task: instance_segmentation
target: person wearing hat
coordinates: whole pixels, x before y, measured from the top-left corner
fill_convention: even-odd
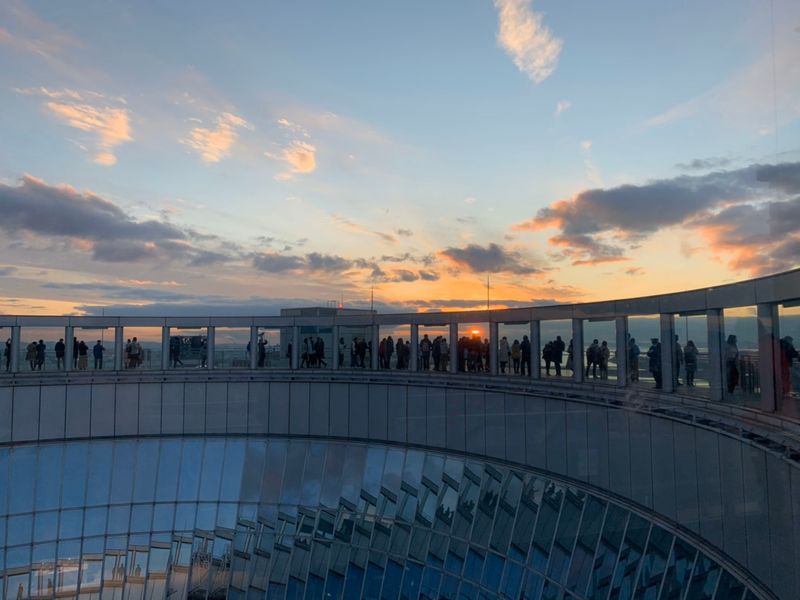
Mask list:
[[[647,352],[647,356],[649,359],[649,369],[655,381],[655,389],[662,389],[661,353],[661,346],[658,338],[651,338],[651,346]]]
[[[784,397],[790,395],[792,388],[792,361],[795,359],[800,359],[800,354],[794,346],[792,336],[786,336],[780,340],[780,363],[781,373],[782,393]]]

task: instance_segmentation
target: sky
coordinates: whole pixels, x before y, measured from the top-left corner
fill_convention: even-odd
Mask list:
[[[77,3],[3,0],[0,14],[0,314],[276,314],[280,307],[335,304],[403,311],[485,308],[488,290],[492,307],[569,303],[679,291],[794,269],[800,264],[800,7],[796,0],[721,0],[651,3],[630,0],[574,4],[545,0],[214,2],[170,3],[93,0]]]

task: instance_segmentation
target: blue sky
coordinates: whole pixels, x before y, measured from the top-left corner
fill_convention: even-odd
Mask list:
[[[170,4],[147,2],[26,3],[14,0],[0,7],[0,211],[6,212],[0,268],[5,275],[0,311],[72,312],[162,302],[165,288],[177,304],[251,303],[267,296],[290,302],[363,301],[373,286],[380,300],[414,309],[418,300],[466,306],[483,296],[482,282],[491,274],[498,303],[570,301],[665,291],[727,281],[797,266],[800,223],[800,60],[800,5],[789,0],[751,1],[644,3],[631,1],[581,4],[520,0],[381,3],[349,2],[258,2]],[[622,228],[609,215],[625,216]]]

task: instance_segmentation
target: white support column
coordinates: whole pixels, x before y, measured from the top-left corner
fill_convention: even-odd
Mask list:
[[[66,371],[72,371],[74,366],[74,344],[73,340],[74,336],[74,330],[73,326],[65,326],[65,338],[64,369]]]
[[[710,399],[716,401],[722,401],[724,397],[724,315],[722,309],[707,309],[707,324],[709,356],[709,369]]]
[[[170,346],[170,328],[167,326],[162,326],[161,370],[166,370],[171,367]]]
[[[19,372],[20,346],[20,326],[16,325],[11,327],[11,340],[12,340],[10,368],[12,373]]]
[[[759,381],[761,398],[760,407],[762,411],[773,412],[780,409],[783,395],[780,373],[780,339],[778,305],[770,303],[757,304]]]
[[[628,343],[629,339],[628,322],[628,318],[624,316],[615,318],[616,332],[616,354],[615,358],[617,367],[617,387],[626,387],[629,382],[629,370],[628,360],[629,356]]]
[[[458,322],[451,322],[449,326],[449,370],[450,373],[458,373],[458,366],[459,362],[458,351]]]
[[[660,314],[661,364],[662,391],[667,392],[674,392],[676,387],[674,374],[675,362],[675,352],[674,339],[675,335],[674,314]]]
[[[340,330],[340,326],[334,325],[332,329],[332,360],[331,367],[334,371],[339,369],[339,346]]]
[[[292,348],[290,362],[290,369],[299,369],[299,362],[300,350],[299,346],[300,342],[300,326],[295,324],[292,328]]]
[[[119,371],[124,369],[123,361],[124,359],[124,330],[122,326],[116,326],[114,329],[114,359],[113,366],[114,370]]]
[[[206,368],[210,370],[216,368],[214,367],[215,349],[215,326],[208,326],[207,331],[206,354]]]
[[[490,352],[489,356],[490,368],[490,375],[498,375],[498,355],[499,333],[499,324],[495,322],[490,322],[489,327],[489,340]]]
[[[379,366],[379,360],[380,328],[377,323],[373,323],[371,330],[371,339],[370,362],[370,368],[373,370],[378,370]]]
[[[258,356],[259,352],[258,343],[258,326],[250,326],[250,357],[249,355],[250,368],[251,370],[255,370],[257,367]]]
[[[531,371],[530,376],[535,379],[541,378],[541,354],[542,350],[541,345],[541,334],[540,321],[535,320],[530,322],[531,365]]]
[[[573,380],[578,383],[583,382],[584,378],[583,325],[583,319],[572,318],[572,340],[573,362]]]
[[[417,372],[419,368],[419,328],[418,324],[410,324],[410,345],[409,368],[410,372]]]

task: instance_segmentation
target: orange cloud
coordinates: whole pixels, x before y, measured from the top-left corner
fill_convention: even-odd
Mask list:
[[[288,164],[289,169],[276,175],[275,178],[279,180],[288,180],[293,178],[297,174],[305,174],[313,172],[316,168],[316,147],[310,143],[298,140],[294,140],[277,154],[269,153],[264,154],[270,158]]]
[[[71,127],[95,134],[98,138],[94,159],[96,163],[107,166],[115,164],[117,160],[113,150],[118,145],[132,140],[128,109],[94,106],[89,104],[48,101],[45,106],[58,118]],[[64,98],[74,97],[65,92]]]
[[[240,117],[228,112],[224,112],[217,119],[217,128],[211,129],[196,126],[190,133],[188,138],[179,141],[199,153],[204,162],[218,162],[229,155],[231,148],[238,138],[237,129],[250,127],[247,121]]]

